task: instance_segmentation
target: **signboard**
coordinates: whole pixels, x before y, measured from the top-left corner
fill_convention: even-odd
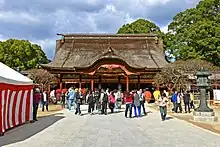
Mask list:
[[[220,90],[213,90],[214,101],[217,102],[219,102],[220,104]]]

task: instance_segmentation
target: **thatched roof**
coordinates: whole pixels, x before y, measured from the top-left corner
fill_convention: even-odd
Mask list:
[[[139,34],[141,35],[131,35],[127,34],[123,35],[109,35],[105,34],[103,35],[89,34],[83,35],[85,34],[65,34],[67,35],[62,35],[64,38],[56,41],[56,49],[53,61],[48,64],[43,64],[42,67],[48,69],[63,69],[67,70],[79,68],[89,68],[93,66],[100,61],[109,61],[113,62],[116,61],[121,62],[127,66],[140,69],[142,68],[153,69],[159,69],[163,67],[167,64],[163,51],[163,45],[162,41],[158,39],[155,35]]]

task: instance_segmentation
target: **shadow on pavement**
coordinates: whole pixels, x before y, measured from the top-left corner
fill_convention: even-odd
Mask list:
[[[167,116],[165,120],[170,120],[175,118],[169,116],[168,117]]]
[[[146,112],[147,114],[154,113],[152,111],[148,111]]]
[[[55,116],[59,114],[55,114],[45,117],[39,118],[39,120],[34,123],[28,123],[17,127],[6,132],[5,131],[5,135],[0,137],[0,146],[2,146],[18,142],[23,141],[42,131],[58,121],[64,118],[64,116]]]
[[[123,110],[119,110],[117,111],[112,112],[114,113],[109,112],[107,113],[108,115],[120,113],[125,112]]]

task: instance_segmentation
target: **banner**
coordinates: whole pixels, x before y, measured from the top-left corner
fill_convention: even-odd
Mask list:
[[[220,103],[220,90],[213,90],[214,101],[219,101]]]
[[[14,85],[10,84],[0,83],[0,133],[2,133],[6,131],[8,129],[12,128],[16,126],[24,123],[33,119],[32,111],[33,103],[33,85]]]

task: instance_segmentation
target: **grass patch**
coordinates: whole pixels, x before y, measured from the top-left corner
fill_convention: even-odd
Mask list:
[[[62,106],[60,104],[54,105],[52,104],[48,106],[49,111],[46,111],[46,108],[43,113],[42,111],[42,108],[39,108],[38,111],[38,117],[43,117],[51,115],[61,110],[62,110]]]

